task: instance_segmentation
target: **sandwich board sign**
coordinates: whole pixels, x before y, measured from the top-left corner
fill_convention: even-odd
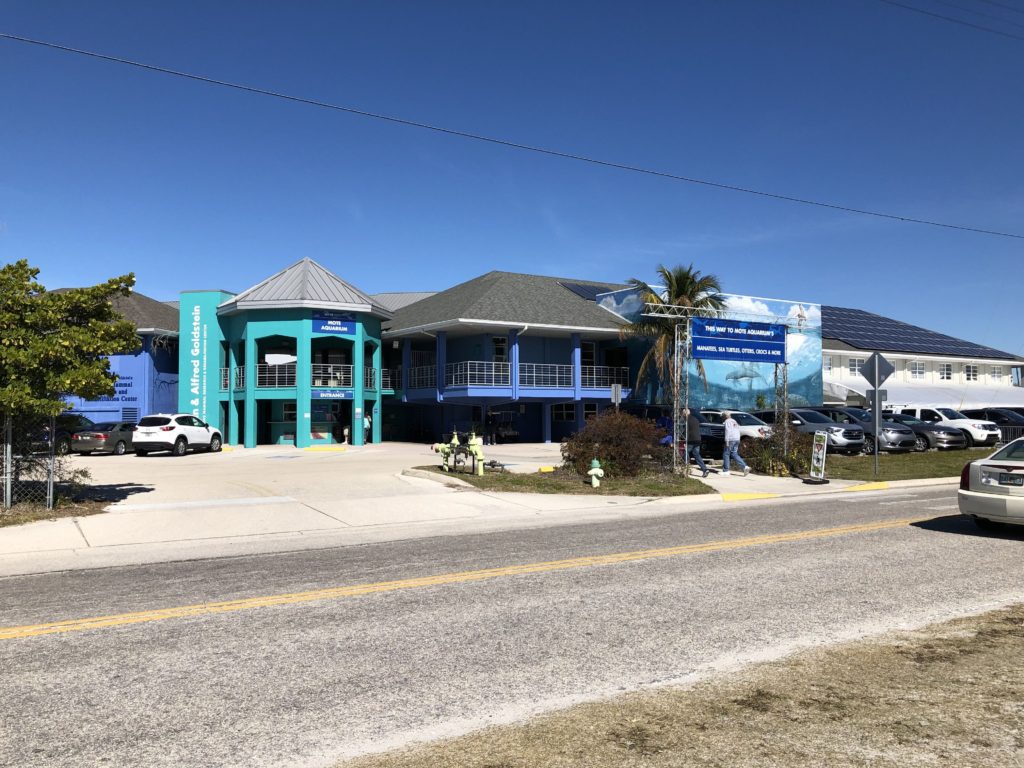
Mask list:
[[[824,480],[825,468],[827,449],[827,432],[823,431],[815,431],[812,452],[810,472],[810,476],[817,480]]]

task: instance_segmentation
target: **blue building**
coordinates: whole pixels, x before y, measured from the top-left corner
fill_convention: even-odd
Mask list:
[[[147,413],[175,411],[178,398],[178,311],[175,306],[155,300],[136,291],[125,297],[119,296],[112,300],[115,309],[136,325],[139,341],[138,349],[134,353],[111,356],[109,360],[110,370],[118,376],[114,395],[91,401],[76,396],[67,398],[73,413],[81,413],[95,422],[114,421],[134,422]]]

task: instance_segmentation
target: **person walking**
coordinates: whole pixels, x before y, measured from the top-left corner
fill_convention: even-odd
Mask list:
[[[741,435],[738,422],[733,418],[731,413],[727,411],[722,413],[724,418],[723,424],[724,428],[723,475],[730,475],[731,460],[740,466],[745,477],[749,472],[749,468],[739,455],[738,450],[740,443]]]
[[[366,412],[363,419],[364,437],[364,443],[367,444],[371,442],[372,434],[372,420],[369,412]]]
[[[695,414],[691,413],[690,409],[684,407],[683,414],[686,420],[686,445],[685,450],[687,470],[688,475],[690,458],[693,458],[702,472],[702,478],[706,478],[709,473],[700,451],[701,441],[700,423]]]

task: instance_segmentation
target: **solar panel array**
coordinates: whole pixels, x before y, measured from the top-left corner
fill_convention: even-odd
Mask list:
[[[822,306],[822,334],[824,338],[836,339],[858,349],[912,353],[946,356],[1005,359],[1015,359],[1015,355],[860,310],[828,306]]]
[[[595,285],[571,282],[559,282],[560,285],[585,300],[595,302],[598,295],[602,293],[606,293],[615,289],[606,285]]]

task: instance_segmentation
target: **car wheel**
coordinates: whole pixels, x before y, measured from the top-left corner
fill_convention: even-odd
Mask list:
[[[963,431],[965,439],[965,448],[973,448],[975,443],[973,436],[967,431]]]
[[[58,455],[65,455],[70,452],[71,444],[70,437],[66,436],[57,439],[55,450]]]
[[[927,437],[923,435],[918,435],[915,440],[914,450],[918,452],[923,452],[927,451],[931,447],[929,441]]]
[[[865,455],[873,455],[875,451],[875,442],[874,437],[866,436],[861,452]]]
[[[177,456],[184,456],[187,450],[187,441],[183,438],[178,438],[174,444],[172,451],[172,455]]]
[[[213,435],[211,439],[209,446],[209,451],[215,453],[221,451],[222,445],[221,438],[217,435]]]
[[[136,449],[136,451],[135,452],[137,456],[143,457],[147,455],[149,451]]]
[[[115,446],[114,450],[114,454],[119,455],[124,455],[127,449],[125,441],[118,441]]]

